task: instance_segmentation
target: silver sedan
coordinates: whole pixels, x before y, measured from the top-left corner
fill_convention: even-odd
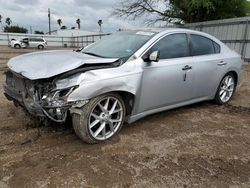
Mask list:
[[[118,32],[102,39],[80,51],[52,51],[27,54],[13,58],[8,63],[9,69],[6,73],[6,81],[4,85],[5,94],[8,99],[21,106],[33,116],[38,117],[43,122],[50,120],[55,122],[62,123],[66,121],[67,117],[72,117],[74,130],[81,139],[88,143],[96,143],[109,139],[120,131],[125,121],[131,123],[141,118],[151,114],[186,105],[206,100],[213,100],[218,104],[225,104],[231,99],[240,82],[243,69],[243,62],[240,55],[230,49],[217,39],[207,34],[195,31],[182,29],[148,30]]]

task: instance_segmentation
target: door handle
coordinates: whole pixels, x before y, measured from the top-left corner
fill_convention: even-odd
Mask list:
[[[220,66],[227,65],[227,63],[223,61],[221,61],[216,65]]]
[[[182,70],[184,71],[192,69],[192,66],[187,65],[183,67]]]

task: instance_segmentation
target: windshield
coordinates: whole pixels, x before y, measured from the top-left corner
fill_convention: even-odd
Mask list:
[[[83,49],[81,52],[84,53],[91,55],[107,58],[120,58],[129,57],[133,54],[155,34],[151,32],[120,32],[115,34],[107,36],[100,40]]]

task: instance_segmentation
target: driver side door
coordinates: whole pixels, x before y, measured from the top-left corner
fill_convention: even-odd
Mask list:
[[[152,52],[157,51],[160,53],[159,60],[158,62],[144,62],[141,90],[138,109],[139,113],[163,107],[184,103],[193,99],[194,94],[193,91],[194,76],[193,73],[193,60],[190,53],[188,38],[187,34],[183,33],[177,33],[168,35],[159,40],[144,56],[149,56]]]

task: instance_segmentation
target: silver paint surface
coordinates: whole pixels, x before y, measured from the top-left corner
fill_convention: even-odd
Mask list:
[[[122,65],[117,67],[89,71],[73,75],[67,78],[56,81],[56,89],[61,89],[76,86],[80,86],[67,97],[68,102],[81,101],[87,100],[107,92],[122,91],[127,92],[135,96],[135,99],[131,115],[127,117],[127,121],[131,123],[147,115],[154,113],[205,100],[213,99],[215,95],[220,82],[226,73],[232,71],[236,72],[239,77],[239,83],[242,75],[242,66],[243,62],[238,54],[230,49],[217,39],[207,34],[195,31],[180,29],[169,29],[161,31],[153,37]],[[99,58],[74,52],[64,51],[52,51],[29,54],[17,57],[10,60],[8,64],[9,68],[13,71],[19,73],[32,80],[52,77],[67,71],[75,69],[80,66],[86,64],[108,63],[116,61],[118,59]],[[187,57],[172,59],[163,59],[158,62],[154,62],[148,63],[143,61],[142,57],[147,51],[153,45],[162,38],[173,33],[191,33],[201,35],[209,38],[221,45],[221,53],[217,54],[205,55],[193,57]],[[185,72],[181,69],[187,65],[192,66],[191,70]],[[222,61],[227,63],[222,66],[218,65]],[[183,79],[185,74],[186,80]]]
[[[118,60],[114,58],[100,58],[88,55],[81,53],[74,52],[74,51],[59,50],[57,51],[48,51],[31,53],[15,57],[11,59],[8,63],[8,67],[13,71],[31,80],[41,79],[48,78],[77,68],[85,64],[109,63]]]

